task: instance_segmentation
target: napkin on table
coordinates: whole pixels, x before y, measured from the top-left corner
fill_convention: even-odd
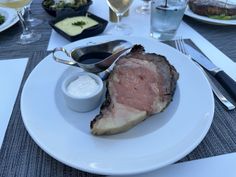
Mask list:
[[[13,108],[16,99],[20,86],[26,66],[28,59],[29,58],[21,58],[23,59],[2,60],[1,58],[0,63],[0,82],[1,86],[0,93],[0,149],[2,144],[8,124]]]
[[[231,153],[202,159],[198,160],[194,160],[186,162],[174,164],[154,171],[138,175],[126,176],[122,176],[125,177],[236,177],[236,151],[235,153]]]

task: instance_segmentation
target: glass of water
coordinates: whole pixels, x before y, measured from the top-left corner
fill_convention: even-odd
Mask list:
[[[186,8],[187,2],[187,0],[152,0],[151,5],[151,29],[150,29],[152,38],[153,37],[162,40],[169,40],[173,38],[181,22]]]

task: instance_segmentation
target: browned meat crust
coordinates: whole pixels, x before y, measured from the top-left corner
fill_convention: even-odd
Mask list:
[[[145,119],[149,116],[156,113],[163,111],[168,105],[171,102],[179,75],[176,70],[168,61],[164,56],[158,55],[154,53],[144,53],[144,48],[140,45],[135,45],[132,49],[130,53],[124,56],[117,62],[115,67],[113,71],[110,75],[107,82],[107,88],[106,99],[102,105],[100,112],[91,122],[90,126],[92,133],[96,135],[109,134],[113,134],[125,131],[129,129]],[[115,84],[118,77],[122,78],[122,70],[125,74],[132,74],[133,71],[129,73],[128,69],[124,68],[126,66],[135,65],[135,62],[139,62],[140,59],[141,64],[143,63],[148,64],[144,67],[150,66],[159,73],[150,73],[157,76],[151,76],[159,82],[155,84],[158,85],[158,93],[151,92],[154,98],[150,98],[145,101],[146,97],[145,94],[145,90],[139,94],[137,99],[143,99],[143,100],[136,102],[135,99],[130,100],[126,99],[129,95],[135,94],[135,91],[130,91],[134,88],[127,89],[128,95],[126,93],[120,94],[117,87],[121,86]],[[114,122],[119,123],[118,119],[122,119],[122,117],[116,117],[117,111],[117,106],[119,108],[118,112],[124,112],[131,116],[133,120],[129,120],[129,117],[124,119],[127,119],[127,123],[122,122],[120,126],[121,127],[114,125]],[[126,101],[124,101],[114,96],[118,94],[122,95],[119,97],[127,97],[123,99]],[[104,124],[108,124],[103,126],[100,122],[102,120]],[[109,128],[109,122],[114,128]],[[152,104],[150,107],[150,99]],[[134,82],[133,84],[129,87],[133,87]],[[143,84],[139,83],[138,86]],[[145,74],[141,75],[144,76],[145,78]],[[116,91],[114,94],[114,89]],[[142,98],[142,93],[144,95]],[[155,96],[157,98],[155,101]]]
[[[226,3],[215,0],[189,0],[189,7],[194,13],[205,16],[223,15],[230,16],[235,16],[236,14],[236,5],[230,4],[226,4]]]

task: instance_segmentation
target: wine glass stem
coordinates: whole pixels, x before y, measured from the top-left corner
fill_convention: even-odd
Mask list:
[[[27,13],[26,17],[26,21],[33,21],[34,20],[32,16],[31,5],[30,3],[29,5],[25,7],[25,12]]]
[[[31,14],[31,10],[29,6],[27,7],[25,7],[25,12],[27,13],[26,16],[26,21],[30,21],[32,19]]]
[[[148,9],[149,7],[149,1],[144,1],[143,4],[144,9]]]
[[[120,24],[122,14],[121,16],[121,14],[117,14],[117,26],[121,25]]]
[[[31,32],[30,31],[30,30],[27,26],[23,16],[20,10],[17,10],[17,13],[21,23],[23,30],[22,34],[25,35]]]

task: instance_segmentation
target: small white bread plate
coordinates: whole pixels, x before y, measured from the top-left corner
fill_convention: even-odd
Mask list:
[[[5,22],[1,25],[0,26],[0,32],[1,32],[7,29],[15,24],[19,19],[18,17],[15,9],[8,8],[2,7],[0,7],[0,14],[4,16],[5,18]]]
[[[204,16],[199,15],[194,13],[194,12],[191,11],[189,7],[187,7],[185,12],[185,16],[186,15],[202,22],[210,24],[219,25],[236,25],[236,20],[223,20],[215,19]]]
[[[213,120],[214,110],[214,98],[209,84],[203,74],[193,62],[173,48],[152,39],[129,37],[129,41],[135,44],[142,44],[145,48],[147,52],[154,52],[166,56],[170,63],[175,66],[180,75],[175,94],[171,103],[162,113],[154,115],[127,132],[111,136],[93,136],[90,132],[90,122],[99,112],[99,108],[87,113],[80,113],[71,111],[64,103],[60,89],[61,80],[67,75],[74,72],[79,72],[81,68],[71,67],[57,63],[53,59],[51,54],[41,61],[32,72],[28,78],[24,86],[21,98],[21,112],[25,126],[30,135],[33,139],[43,150],[56,159],[72,167],[85,171],[93,173],[109,175],[122,175],[135,174],[154,170],[175,162],[188,154],[202,141],[209,129]],[[105,36],[101,36],[86,39],[75,42],[64,47],[70,51],[76,47],[83,46],[94,42],[99,43],[117,39],[126,39],[125,37]]]

